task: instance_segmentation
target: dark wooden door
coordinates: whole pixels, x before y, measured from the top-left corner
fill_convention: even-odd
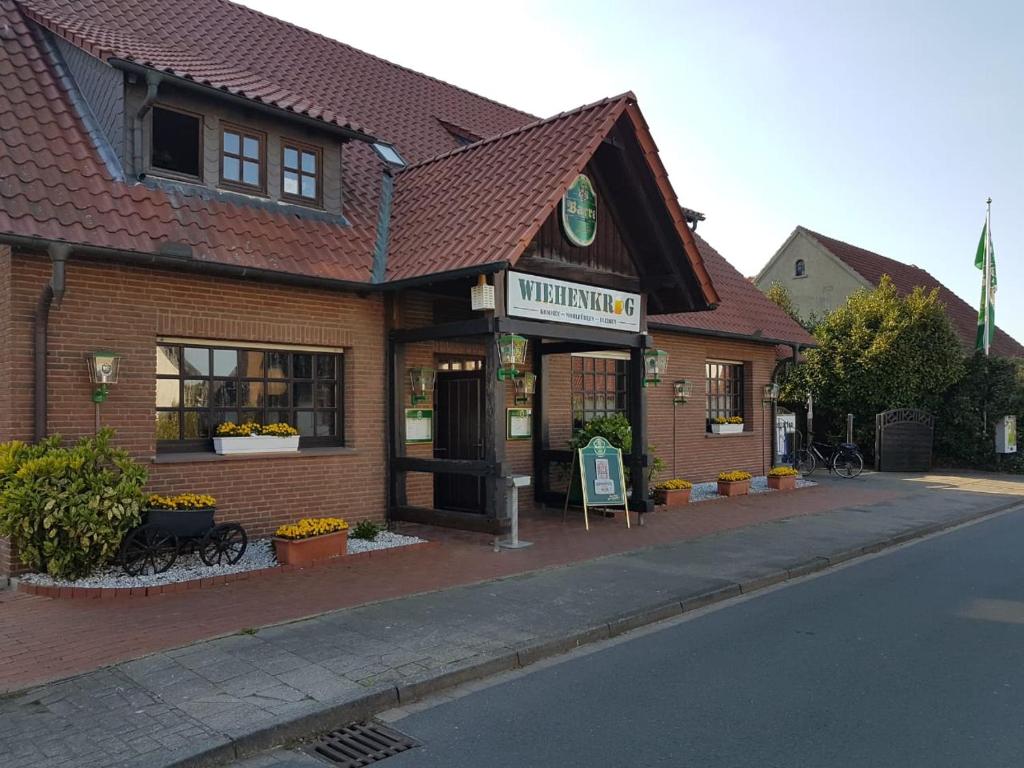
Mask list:
[[[483,390],[484,380],[482,371],[439,371],[437,376],[435,409],[436,413],[435,458],[476,460],[483,459]],[[474,476],[437,473],[434,477],[435,508],[483,514],[483,479]]]

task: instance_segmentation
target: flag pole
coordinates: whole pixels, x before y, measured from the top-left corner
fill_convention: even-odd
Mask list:
[[[990,326],[991,311],[990,307],[991,295],[990,273],[991,255],[991,204],[992,200],[989,196],[986,201],[987,207],[986,216],[985,239],[984,290],[983,289],[984,303],[984,351],[987,358],[990,352],[990,341],[992,333]]]

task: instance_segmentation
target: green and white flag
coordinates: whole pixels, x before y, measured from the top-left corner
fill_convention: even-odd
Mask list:
[[[990,212],[986,215],[986,220],[976,253],[975,266],[983,272],[982,290],[977,325],[976,350],[981,351],[988,355],[995,328],[995,297],[997,284],[995,258],[990,229]]]

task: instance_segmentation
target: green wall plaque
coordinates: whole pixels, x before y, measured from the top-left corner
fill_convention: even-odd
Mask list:
[[[597,199],[595,190],[587,175],[579,174],[563,195],[561,206],[561,215],[564,234],[569,241],[575,245],[583,247],[591,245],[596,237],[597,217]]]
[[[518,408],[507,408],[507,440],[527,440],[532,438],[532,408],[528,408],[516,407]]]
[[[433,409],[413,408],[405,409],[405,440],[406,444],[429,443],[433,442]]]

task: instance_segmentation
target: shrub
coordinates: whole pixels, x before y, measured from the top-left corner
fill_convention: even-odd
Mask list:
[[[145,506],[149,509],[174,510],[187,510],[208,509],[216,507],[216,499],[208,495],[189,493],[184,493],[174,496],[161,496],[153,493],[147,497]]]
[[[294,524],[281,525],[274,534],[280,538],[292,540],[305,539],[349,529],[349,525],[345,520],[338,518],[305,518]]]
[[[375,539],[380,530],[379,526],[370,520],[364,520],[357,523],[350,534],[350,538],[361,539],[371,541]]]
[[[686,480],[677,478],[664,481],[657,484],[654,488],[656,490],[668,491],[673,490],[682,490],[692,488],[692,483]]]
[[[622,413],[615,413],[610,415],[595,418],[585,423],[583,427],[574,434],[569,446],[575,450],[583,448],[595,437],[599,436],[605,438],[612,446],[622,450],[624,457],[629,455],[632,450],[632,435],[631,426],[627,418]]]
[[[718,476],[718,481],[729,482],[735,482],[749,480],[753,477],[749,472],[734,470],[730,471],[723,471]]]
[[[798,476],[799,472],[795,468],[788,466],[775,466],[766,475],[770,477],[791,477]]]
[[[130,458],[127,452],[111,446],[113,431],[105,428],[95,436],[83,438],[72,447],[65,447],[58,435],[33,446],[10,442],[0,448],[0,533],[10,538],[17,548],[24,564],[57,578],[76,579],[86,575],[115,556],[126,533],[139,523],[147,472]]]

